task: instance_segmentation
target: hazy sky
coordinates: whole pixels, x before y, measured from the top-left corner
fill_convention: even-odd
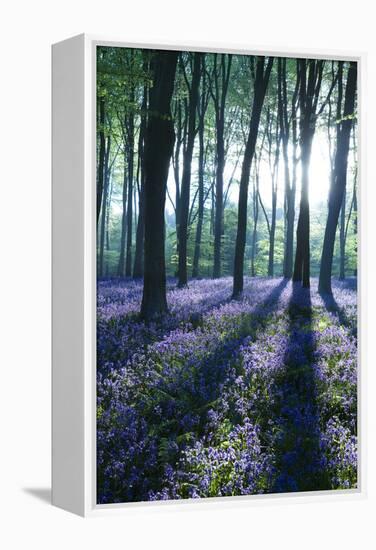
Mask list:
[[[310,186],[309,193],[311,207],[315,208],[327,200],[329,188],[329,172],[330,168],[329,159],[329,151],[327,135],[326,131],[317,128],[314,139],[310,167]],[[271,208],[271,179],[269,167],[266,156],[260,167],[260,191],[263,202],[266,208]],[[282,155],[281,151],[279,169],[277,207],[283,207],[284,189],[284,169]],[[239,181],[241,173],[241,165],[242,157],[240,161],[234,175],[235,182],[231,186],[230,199],[233,203],[237,203],[238,197],[239,187],[235,180]],[[224,184],[226,188],[234,169],[234,161],[230,159],[227,161],[224,174]],[[195,156],[192,164],[191,199],[197,184],[197,161]],[[175,200],[175,185],[173,171],[171,166],[168,182],[169,193],[172,199]],[[300,167],[298,163],[297,182],[297,195],[296,204],[299,205],[300,191]],[[170,214],[173,210],[170,200],[167,197],[166,204],[166,209]],[[349,170],[353,165],[353,160],[352,153],[349,154]],[[349,180],[348,190],[352,185],[350,178]],[[250,181],[250,191],[252,188],[252,182]]]

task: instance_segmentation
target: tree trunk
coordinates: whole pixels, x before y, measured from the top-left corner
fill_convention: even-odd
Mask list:
[[[188,119],[188,127],[186,148],[184,152],[182,180],[181,185],[181,201],[180,210],[179,239],[178,286],[181,288],[187,285],[188,278],[187,275],[187,250],[188,228],[188,222],[190,199],[191,169],[194,144],[196,132],[195,123],[196,125],[196,112],[197,108],[201,66],[201,54],[195,53],[193,56],[193,62],[192,79],[189,92]]]
[[[139,178],[140,182],[139,187],[138,218],[137,223],[136,235],[135,254],[133,270],[133,278],[140,278],[143,276],[144,266],[144,227],[145,207],[144,203],[145,185],[144,154],[144,143],[147,119],[146,110],[147,112],[148,90],[145,84],[143,92],[143,96],[141,112],[141,118],[138,143],[139,165]],[[144,70],[148,69],[144,62],[144,64]]]
[[[106,211],[107,203],[108,199],[109,181],[109,160],[111,144],[111,136],[108,136],[106,142],[106,146],[104,164],[104,170],[103,193],[101,213],[100,235],[99,258],[99,277],[103,277],[104,273],[104,249],[105,245]]]
[[[166,188],[170,162],[175,138],[170,106],[174,83],[178,53],[173,51],[158,51],[155,55],[153,66],[154,77],[153,86],[150,92],[150,112],[145,139],[145,233],[144,256],[144,282],[141,309],[141,317],[148,321],[167,312],[165,258],[165,245],[164,241],[165,227],[164,215],[166,194]]]
[[[285,218],[286,222],[285,238],[284,259],[283,273],[284,277],[289,279],[292,277],[293,267],[293,252],[294,234],[295,212],[296,181],[296,160],[293,168],[293,172],[295,175],[292,179],[291,186],[287,189],[285,194],[286,216]],[[285,170],[285,182],[289,177],[286,173],[286,167]]]
[[[276,212],[277,196],[277,192],[273,190],[272,197],[272,211],[270,229],[270,242],[268,260],[268,276],[273,277],[274,275],[274,255],[275,241],[276,219]]]
[[[238,298],[243,291],[244,277],[244,254],[246,241],[247,219],[247,209],[248,189],[251,165],[255,150],[261,113],[262,108],[268,83],[273,62],[273,58],[269,57],[265,71],[264,72],[265,57],[258,57],[254,85],[254,96],[250,124],[244,155],[241,174],[239,193],[237,234],[235,248],[233,291],[233,298]]]
[[[354,209],[356,206],[356,171],[355,169],[352,197],[346,223],[345,222],[344,239],[344,249],[346,249],[347,238],[349,226],[352,216]],[[345,273],[345,268],[344,270],[344,275]]]
[[[323,68],[323,61],[319,60],[313,60],[299,59],[297,62],[297,70],[299,74],[300,83],[299,88],[300,110],[300,141],[301,163],[301,190],[300,209],[299,213],[296,237],[296,249],[293,279],[294,282],[301,282],[304,288],[309,288],[310,284],[310,220],[309,197],[309,172],[312,144],[315,131],[316,121],[318,115],[317,108],[321,85]],[[308,67],[308,77],[307,74],[307,65]]]
[[[199,266],[201,247],[202,230],[203,226],[204,214],[204,182],[203,153],[204,153],[202,144],[203,138],[200,130],[199,135],[199,157],[198,180],[198,184],[199,188],[198,193],[198,213],[195,240],[194,254],[192,270],[192,277],[197,278],[199,275]]]
[[[335,158],[335,170],[329,194],[328,215],[325,231],[323,248],[321,260],[319,282],[319,291],[324,294],[332,294],[331,279],[334,245],[340,210],[346,190],[347,169],[350,135],[353,122],[353,115],[355,107],[355,103],[357,80],[357,62],[350,62],[347,77],[343,115],[342,114],[337,140]]]
[[[123,160],[124,158],[123,177],[122,202],[122,218],[121,227],[120,250],[118,266],[118,277],[124,277],[125,273],[125,251],[126,237],[127,221],[126,216],[127,194],[127,179],[128,175],[127,170],[127,154],[125,149],[124,151]]]
[[[302,282],[303,288],[309,288],[310,284],[310,229],[309,188],[309,167],[312,143],[308,138],[303,138],[301,145],[301,169],[302,173],[301,184],[301,193],[300,208],[296,236],[297,246],[296,244],[295,263],[293,277],[293,282]]]
[[[221,250],[222,230],[223,208],[223,182],[224,160],[224,149],[223,128],[217,128],[217,163],[216,174],[215,197],[214,226],[214,255],[213,278],[219,278],[221,275]]]
[[[107,200],[106,215],[106,225],[105,229],[106,237],[106,252],[108,253],[110,250],[110,225],[111,207],[113,188],[113,181],[110,177],[111,181]],[[106,264],[106,268],[105,273],[107,278],[109,275],[109,264],[107,260]]]
[[[226,54],[221,54],[221,77],[220,79],[217,70],[217,54],[215,54],[214,78],[215,88],[215,92],[213,95],[216,117],[216,174],[215,197],[214,237],[214,255],[213,278],[219,278],[221,275],[221,247],[223,231],[223,187],[224,185],[223,176],[225,164],[225,148],[224,139],[225,117],[225,106],[231,68],[232,56],[228,55],[227,67],[226,64]],[[221,81],[221,90],[219,90],[219,81]]]
[[[97,220],[97,226],[99,219],[103,195],[104,179],[104,175],[105,153],[106,145],[104,125],[105,125],[105,101],[102,96],[99,100],[98,110],[99,112],[99,159],[98,166],[97,189],[96,214]]]
[[[176,126],[176,131],[175,148],[173,156],[173,168],[175,184],[175,216],[176,238],[176,256],[179,257],[179,236],[180,214],[180,161],[181,147],[185,139],[184,133],[185,123],[183,125],[181,98],[176,100],[175,118],[176,120],[175,128]],[[185,117],[186,119],[186,112]],[[176,274],[177,276],[177,269]]]
[[[144,209],[145,211],[144,203],[144,182],[141,178],[140,190],[139,195],[139,201],[138,205],[139,209],[137,224],[136,235],[136,239],[135,254],[133,270],[133,278],[141,278],[143,275],[144,255],[143,251],[144,243]]]
[[[285,197],[284,203],[285,209],[285,238],[284,247],[283,276],[289,279],[292,277],[293,267],[293,246],[294,234],[295,212],[296,178],[297,158],[297,124],[296,120],[297,110],[297,102],[299,87],[299,80],[297,75],[296,82],[291,102],[291,124],[289,118],[288,107],[287,84],[286,59],[279,58],[278,63],[278,110],[280,123],[282,144],[282,152],[284,163]],[[290,164],[288,151],[290,138],[290,123],[292,127],[292,173],[290,177]]]
[[[205,167],[204,158],[204,118],[207,104],[205,94],[205,57],[203,56],[201,61],[202,71],[202,88],[199,115],[199,126],[198,131],[199,145],[198,168],[198,214],[196,231],[193,263],[192,272],[192,277],[198,278],[199,274],[199,267],[201,248],[201,243],[204,214],[204,171]]]
[[[272,205],[270,228],[270,235],[268,261],[268,276],[273,277],[274,275],[274,254],[275,242],[276,220],[277,199],[278,187],[278,174],[280,150],[281,132],[278,116],[275,125],[275,134],[273,137],[273,121],[271,116],[270,121],[270,127],[268,128],[269,150],[269,164],[271,168]],[[272,143],[275,142],[275,148],[273,152]],[[271,163],[271,157],[273,156],[274,151],[274,160]]]
[[[341,209],[340,214],[340,229],[339,234],[340,256],[339,277],[340,281],[345,279],[345,259],[346,261],[345,252],[345,234],[346,212],[346,193],[344,193],[342,201]]]
[[[132,273],[132,236],[133,214],[133,188],[134,166],[134,117],[133,108],[132,106],[128,118],[128,127],[127,131],[128,137],[128,193],[127,216],[127,233],[126,256],[126,262],[125,273],[127,277],[130,277]],[[130,101],[133,106],[134,100],[134,90],[132,87],[130,94]]]
[[[354,186],[353,204],[354,216],[354,225],[353,227],[355,236],[357,236],[357,224],[358,226],[357,215],[358,208],[357,203],[357,193],[356,186]],[[354,276],[357,276],[357,261],[356,264],[354,271]],[[356,245],[355,251],[357,254],[358,249],[357,244]]]
[[[142,97],[141,114],[140,129],[138,139],[138,152],[139,174],[138,210],[138,214],[136,234],[136,244],[134,256],[133,277],[137,279],[144,276],[144,238],[145,216],[145,165],[144,167],[145,136],[147,120],[148,96],[148,89],[145,83]],[[143,69],[146,73],[149,69],[149,62],[144,58]]]
[[[251,276],[255,278],[255,260],[257,252],[257,232],[259,209],[259,171],[256,166],[253,187],[253,230],[252,234],[251,255]]]

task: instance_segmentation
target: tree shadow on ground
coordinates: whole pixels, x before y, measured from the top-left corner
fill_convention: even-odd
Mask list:
[[[274,422],[277,428],[277,433],[275,445],[276,471],[272,492],[288,492],[321,490],[328,489],[328,481],[320,467],[320,429],[314,366],[314,354],[316,347],[315,334],[313,328],[313,316],[310,289],[303,289],[299,283],[293,283],[291,296],[288,308],[288,340],[283,361],[284,365],[279,376],[275,379],[275,389],[276,401]]]
[[[207,395],[205,400],[199,405],[202,407],[206,405],[205,401],[209,402],[215,399],[220,395],[222,383],[225,379],[230,364],[234,362],[235,358],[238,354],[245,339],[256,334],[260,330],[266,326],[271,316],[278,309],[278,302],[281,295],[289,281],[283,278],[255,308],[250,309],[244,329],[239,324],[239,333],[235,336],[224,339],[211,356],[205,361],[204,370],[200,369],[200,375],[204,374],[207,379],[212,381],[212,391]]]
[[[158,463],[152,467],[150,471],[144,470],[144,477],[152,479],[153,491],[160,491],[163,487],[163,478],[166,464],[170,464],[176,467],[182,452],[191,442],[185,436],[193,430],[197,438],[205,436],[210,429],[208,422],[208,411],[216,406],[216,401],[221,398],[224,383],[228,378],[245,339],[254,336],[267,325],[271,316],[278,306],[278,301],[288,282],[287,280],[277,280],[267,296],[258,304],[254,307],[250,306],[249,313],[245,314],[246,319],[239,320],[239,331],[221,340],[215,348],[204,357],[198,360],[193,356],[187,360],[191,362],[193,379],[186,379],[186,370],[177,365],[176,370],[177,381],[174,375],[172,385],[162,377],[158,377],[158,386],[152,386],[149,390],[150,405],[146,405],[148,410],[143,412],[144,418],[153,418],[152,412],[157,404],[162,413],[162,421],[157,416],[149,427],[156,438],[156,444],[159,448]],[[142,489],[135,489],[138,500],[142,494]],[[124,500],[124,495],[119,495],[120,500]]]
[[[283,278],[271,291],[266,297],[253,311],[253,315],[258,316],[264,315],[267,316],[271,315],[276,310],[278,305],[278,301],[289,282],[289,279]]]
[[[344,327],[350,330],[350,331],[353,336],[356,336],[357,330],[356,323],[355,325],[347,313],[345,307],[341,307],[336,300],[333,294],[319,293],[321,298],[327,311],[334,314],[338,319],[339,323]]]
[[[190,359],[192,371],[194,375],[194,384],[184,385],[184,379],[172,395],[168,384],[161,378],[159,382],[159,390],[163,390],[165,394],[182,406],[181,414],[192,414],[197,413],[201,415],[200,428],[200,433],[205,432],[206,412],[207,408],[211,405],[220,397],[223,385],[234,362],[240,352],[241,346],[245,339],[254,336],[260,330],[267,325],[269,319],[278,306],[278,301],[288,281],[284,279],[277,283],[265,298],[255,307],[250,309],[248,313],[239,316],[239,322],[236,333],[221,339],[217,346],[202,358],[197,360],[193,355]],[[181,431],[182,427],[179,418],[174,416],[172,421]],[[170,409],[165,402],[162,407],[166,410]],[[176,373],[179,377],[180,369]]]

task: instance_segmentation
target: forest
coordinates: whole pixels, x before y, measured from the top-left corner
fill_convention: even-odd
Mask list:
[[[102,46],[97,51],[97,502],[106,503],[357,488],[357,234],[357,62],[349,61],[138,49]]]

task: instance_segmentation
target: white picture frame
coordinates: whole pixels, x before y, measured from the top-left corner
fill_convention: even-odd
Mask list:
[[[362,269],[362,258],[365,248],[365,229],[364,209],[366,188],[365,173],[365,113],[367,108],[365,91],[366,57],[365,53],[312,50],[275,49],[271,50],[245,45],[241,47],[229,44],[193,43],[137,44],[111,38],[82,34],[53,45],[52,51],[52,253],[52,501],[54,505],[82,516],[91,516],[131,507],[150,506],[245,506],[267,504],[271,499],[280,502],[365,498],[366,492],[366,444],[365,431],[366,413],[365,390],[366,378],[364,325],[366,317],[366,275]],[[96,268],[95,178],[96,130],[95,96],[96,90],[96,61],[95,52],[98,45],[232,53],[347,60],[353,60],[358,62],[359,131],[359,207],[360,213],[358,259],[360,270],[358,293],[359,340],[358,363],[358,396],[359,444],[358,488],[353,490],[228,497],[194,500],[96,505],[96,494]]]

